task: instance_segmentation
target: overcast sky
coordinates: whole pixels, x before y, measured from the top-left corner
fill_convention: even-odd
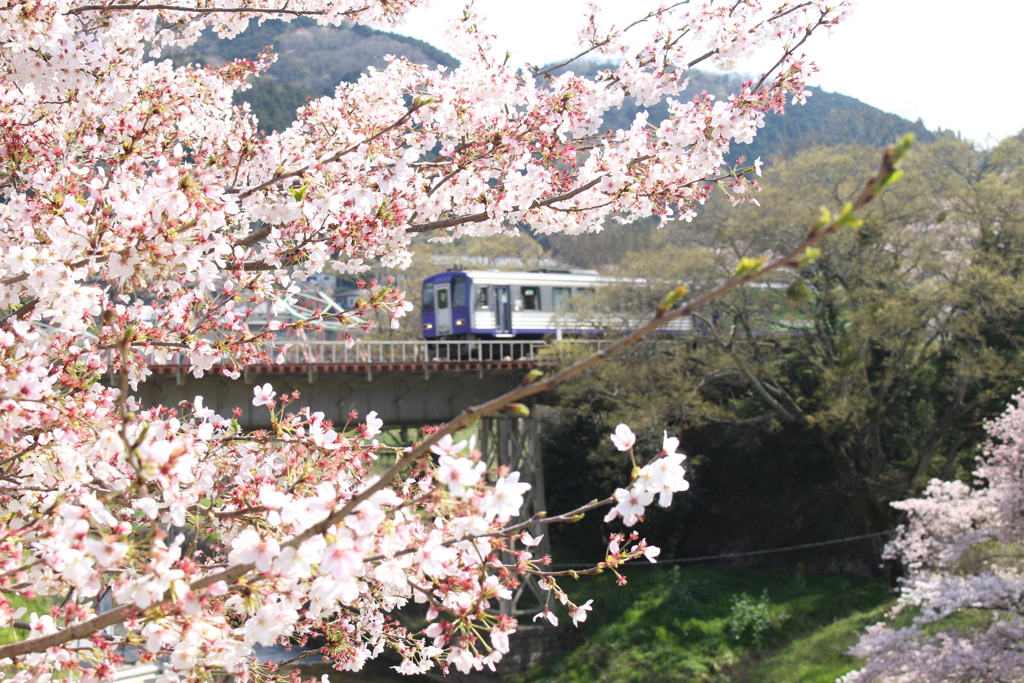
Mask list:
[[[921,118],[929,129],[951,129],[975,141],[986,145],[1024,129],[1024,115],[1019,108],[1024,98],[1018,89],[1022,68],[1020,44],[1024,41],[1024,0],[860,0],[852,17],[829,35],[824,34],[808,43],[807,52],[822,69],[812,84],[858,98],[879,108],[912,119]],[[585,0],[477,0],[478,9],[490,20],[486,28],[499,36],[500,46],[512,51],[514,62],[549,63],[572,53],[575,33],[585,10]],[[397,31],[445,48],[440,36],[445,25],[465,4],[464,0],[433,0],[429,7],[416,11]],[[607,13],[607,23],[627,23],[660,3],[643,0],[596,0]]]

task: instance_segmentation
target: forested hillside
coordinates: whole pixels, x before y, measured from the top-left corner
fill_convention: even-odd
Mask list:
[[[386,64],[385,55],[404,56],[412,62],[457,67],[458,59],[422,41],[361,26],[325,27],[306,17],[289,23],[276,20],[253,26],[230,42],[207,35],[186,51],[167,52],[176,64],[203,62],[216,65],[238,58],[253,58],[270,45],[279,56],[278,61],[239,98],[251,105],[262,126],[269,130],[281,130],[294,121],[295,110],[308,99],[332,94],[338,82],[355,82],[368,67],[383,68]],[[920,140],[928,141],[934,136],[919,122],[911,122],[850,97],[813,88],[805,106],[790,106],[784,116],[771,115],[753,143],[734,146],[734,157],[745,156],[750,160],[761,157],[766,161],[817,145],[849,144],[886,145],[904,133],[914,132]],[[679,97],[686,98],[705,90],[719,98],[735,91],[742,75],[693,71],[688,90]],[[623,108],[610,113],[606,121],[610,129],[629,127],[637,113],[648,109],[628,100]],[[649,109],[650,122],[658,122],[667,115],[667,105],[663,102]],[[592,76],[608,66],[592,62],[576,72]]]
[[[289,23],[277,19],[254,25],[233,40],[221,40],[209,33],[185,51],[167,52],[176,64],[195,63],[220,64],[235,59],[256,57],[266,46],[272,46],[280,58],[239,98],[251,105],[262,126],[269,130],[281,130],[295,121],[295,110],[308,99],[332,94],[340,82],[354,82],[370,67],[385,68],[387,55],[403,56],[416,63],[454,67],[458,60],[422,41],[357,25],[338,27],[320,26],[311,18],[301,18]]]

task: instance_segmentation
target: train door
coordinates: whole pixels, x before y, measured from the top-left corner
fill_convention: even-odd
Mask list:
[[[435,318],[438,336],[446,336],[452,333],[451,284],[449,283],[435,283]]]
[[[495,332],[496,336],[512,336],[512,330],[511,311],[512,313],[510,290],[509,285],[496,285],[494,288],[494,295],[496,317],[495,324]]]

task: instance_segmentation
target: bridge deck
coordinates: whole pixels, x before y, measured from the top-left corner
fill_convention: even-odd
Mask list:
[[[482,372],[517,370],[527,371],[539,366],[552,365],[552,361],[533,359],[521,359],[517,360],[487,361],[468,360],[462,361],[406,362],[288,363],[277,365],[251,365],[246,367],[246,372],[250,374],[283,375],[328,374],[407,373],[442,372]],[[149,366],[153,376],[176,376],[189,371],[189,364],[165,364]],[[214,375],[221,375],[222,366],[213,366],[209,372]]]

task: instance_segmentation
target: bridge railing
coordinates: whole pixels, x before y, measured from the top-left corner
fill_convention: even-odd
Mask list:
[[[285,363],[322,364],[370,363],[418,363],[441,362],[522,360],[535,359],[545,344],[540,341],[465,341],[376,341],[360,340],[350,347],[341,342],[315,341],[293,343],[284,351]]]
[[[520,360],[559,360],[565,352],[575,355],[596,352],[611,342],[603,340],[589,339],[562,340],[557,342],[510,340],[397,341],[376,341],[359,339],[349,347],[342,341],[302,341],[283,345],[283,363],[310,365],[343,364],[382,364],[460,362],[494,362]],[[168,354],[157,365],[188,365],[189,361],[185,353]]]
[[[553,359],[552,351],[572,349],[577,352],[594,352],[611,343],[604,340],[563,340],[552,344],[544,341],[494,340],[414,341],[375,341],[359,340],[349,348],[341,342],[314,341],[295,343],[285,351],[285,363],[330,364],[343,363],[413,363],[478,361],[482,362]]]

